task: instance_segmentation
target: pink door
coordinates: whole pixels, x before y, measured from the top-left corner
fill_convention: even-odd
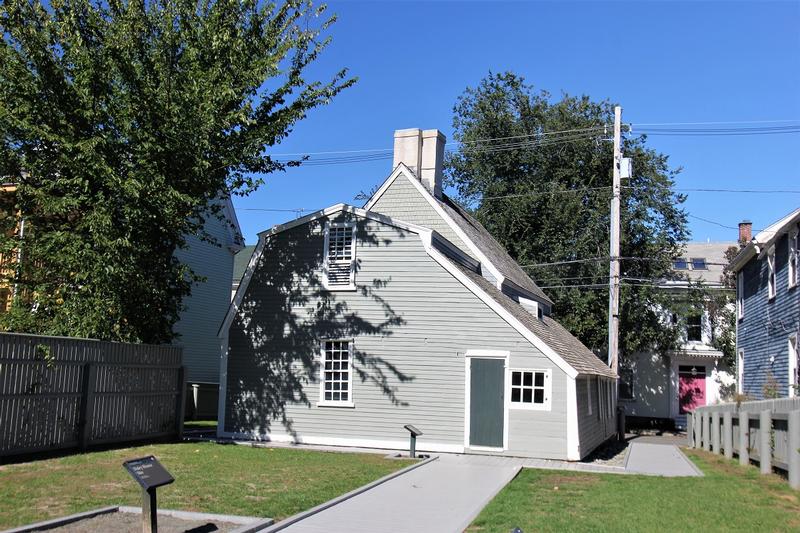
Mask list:
[[[680,366],[679,371],[679,402],[680,414],[684,414],[693,410],[697,407],[706,405],[706,392],[705,367],[687,366]]]

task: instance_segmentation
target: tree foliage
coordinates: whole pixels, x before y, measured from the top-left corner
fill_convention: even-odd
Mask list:
[[[13,312],[2,318],[7,329],[128,341],[165,342],[173,339],[173,327],[196,276],[176,258],[175,251],[186,246],[188,235],[214,241],[204,230],[204,222],[220,215],[226,197],[251,193],[261,184],[263,175],[282,170],[288,165],[270,157],[268,148],[281,142],[311,109],[328,104],[339,92],[354,82],[343,69],[324,82],[307,80],[307,72],[329,42],[326,32],[335,19],[307,1],[288,1],[279,5],[250,0],[51,0],[7,0],[0,9],[3,38],[0,48],[0,174],[19,185],[15,204],[26,219],[22,267],[16,282],[21,291]],[[6,234],[2,247],[17,247]]]
[[[613,122],[613,106],[609,101],[595,102],[586,96],[563,95],[557,100],[545,91],[537,91],[514,73],[490,74],[475,87],[467,88],[454,107],[455,138],[463,148],[447,157],[447,181],[456,188],[462,201],[474,208],[477,217],[554,300],[554,316],[598,354],[607,351],[609,223],[612,176],[611,126]],[[623,183],[621,203],[621,264],[620,351],[622,357],[640,350],[655,349],[662,351],[676,347],[682,324],[665,319],[677,304],[666,291],[653,286],[657,281],[676,277],[671,266],[687,239],[686,216],[681,206],[685,198],[673,190],[674,178],[678,171],[669,167],[667,156],[648,148],[643,136],[626,135],[623,141],[624,156],[633,158],[633,176]],[[580,261],[561,265],[527,266],[563,261]],[[550,132],[571,132],[553,136]]]

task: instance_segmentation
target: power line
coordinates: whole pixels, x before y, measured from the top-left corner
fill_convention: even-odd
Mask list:
[[[698,125],[720,125],[743,124],[763,124],[786,123],[796,122],[800,123],[800,119],[782,119],[780,120],[761,120],[739,121],[720,121],[698,122],[681,122],[659,123],[630,123],[637,126],[675,126]]]

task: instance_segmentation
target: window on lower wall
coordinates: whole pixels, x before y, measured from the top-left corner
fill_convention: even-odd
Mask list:
[[[519,409],[550,410],[551,375],[549,370],[523,370],[511,370],[510,401],[511,408]]]
[[[318,405],[329,406],[352,406],[352,341],[344,340],[327,340],[322,342],[320,376],[320,399]]]
[[[634,400],[634,376],[633,369],[629,368],[620,368],[619,373],[619,398],[625,400]]]

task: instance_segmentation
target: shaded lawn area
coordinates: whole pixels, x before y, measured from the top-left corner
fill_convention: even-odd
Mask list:
[[[185,420],[184,423],[184,429],[215,429],[217,425],[217,420]]]
[[[81,454],[33,462],[0,466],[0,529],[21,525],[110,505],[142,505],[139,486],[121,466],[124,460],[154,454],[176,479],[175,483],[158,489],[159,508],[276,518],[281,519],[324,502],[408,465],[410,461],[385,459],[381,455],[327,452],[274,448],[257,448],[209,443],[177,443],[144,446]]]
[[[539,531],[800,531],[800,493],[789,488],[787,482],[777,475],[761,476],[756,467],[740,468],[738,463],[701,451],[683,450],[706,473],[704,478],[665,478],[644,476],[601,474],[524,469],[515,480],[503,489],[470,526],[469,532],[508,532],[517,526],[525,533]]]

